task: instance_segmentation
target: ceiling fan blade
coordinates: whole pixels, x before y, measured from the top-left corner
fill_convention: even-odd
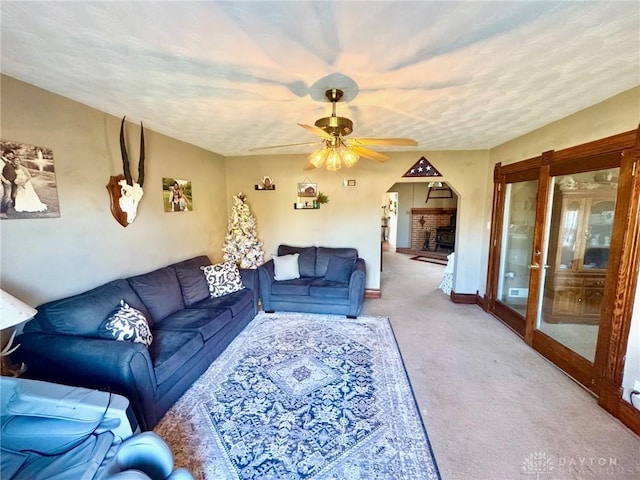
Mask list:
[[[261,150],[274,149],[288,147],[297,146],[316,145],[321,143],[320,141],[316,141],[314,142],[308,142],[289,144],[276,145],[272,146],[260,147],[253,148],[248,151],[257,151]]]
[[[307,161],[307,162],[303,168],[303,170],[311,170],[317,168],[311,161]]]
[[[334,137],[332,135],[326,132],[322,129],[318,127],[299,123],[297,124],[311,133],[322,138],[326,140],[330,140]]]
[[[390,146],[417,146],[418,142],[412,139],[408,138],[356,138],[349,140],[356,144],[367,145]]]
[[[391,158],[390,156],[375,151],[358,145],[353,144],[348,146],[348,148],[357,154],[362,157],[368,158],[380,162],[385,162]]]

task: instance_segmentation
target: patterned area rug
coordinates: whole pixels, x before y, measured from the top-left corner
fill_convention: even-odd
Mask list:
[[[217,480],[246,479],[309,479],[318,480],[395,479],[428,480],[440,478],[437,467],[388,318],[362,316],[354,320],[340,316],[287,313],[266,314],[260,313],[162,419],[154,430],[171,445],[177,465],[189,468],[197,479]]]

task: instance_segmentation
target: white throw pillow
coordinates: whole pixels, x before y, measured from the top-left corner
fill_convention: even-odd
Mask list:
[[[300,278],[298,261],[299,253],[281,256],[271,255],[274,263],[274,277],[276,281],[288,280]]]
[[[220,297],[243,289],[244,287],[237,265],[232,262],[225,262],[219,264],[211,265],[204,267],[200,267],[203,271],[208,284],[209,292],[211,297]]]
[[[141,343],[147,346],[151,345],[153,338],[147,319],[142,312],[130,306],[122,299],[119,307],[112,312],[99,328],[99,333],[100,337],[122,341]]]

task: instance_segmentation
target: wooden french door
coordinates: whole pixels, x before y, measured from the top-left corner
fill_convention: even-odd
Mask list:
[[[605,396],[614,395],[622,380],[622,357],[625,353],[631,312],[615,311],[618,302],[635,291],[638,251],[637,237],[638,223],[638,182],[636,176],[638,148],[634,148],[635,131],[602,141],[557,152],[547,152],[539,157],[507,166],[496,165],[494,173],[494,199],[487,287],[486,308],[515,331],[530,345],[599,397],[603,385],[608,389]],[[630,274],[621,277],[623,270]]]
[[[490,290],[493,294],[489,309],[521,336],[525,338],[527,310],[530,305],[530,298],[535,298],[534,292],[530,292],[531,274],[530,266],[533,261],[534,232],[536,225],[537,196],[540,182],[538,168],[500,175],[495,185],[494,216],[492,238],[492,250],[498,254],[495,258],[494,273]]]

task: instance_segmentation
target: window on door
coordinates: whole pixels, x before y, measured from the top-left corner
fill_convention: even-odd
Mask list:
[[[599,328],[601,309],[605,289],[615,211],[619,168],[552,177],[549,199],[550,222],[545,244],[543,286],[540,290],[541,307],[538,311],[536,328],[590,362],[594,362]]]
[[[528,299],[529,269],[533,240],[533,235],[536,218],[536,198],[538,187],[538,179],[506,184],[501,247],[502,255],[500,261],[500,267],[497,299],[524,317],[526,313]]]

